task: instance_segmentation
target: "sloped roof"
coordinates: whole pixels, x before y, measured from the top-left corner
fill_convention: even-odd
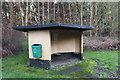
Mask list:
[[[83,30],[91,30],[95,28],[91,26],[79,25],[66,24],[60,23],[51,23],[49,24],[42,24],[36,25],[22,26],[16,26],[12,27],[13,29],[21,31],[25,31],[26,32],[32,30],[39,30],[52,29],[70,29]]]

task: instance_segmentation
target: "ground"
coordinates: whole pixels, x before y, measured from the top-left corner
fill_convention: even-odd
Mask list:
[[[28,62],[28,53],[25,52],[20,54],[16,56],[5,58],[3,58],[2,69],[2,77],[5,78],[116,78],[118,77],[117,72],[118,74],[117,68],[118,70],[118,51],[85,51],[84,54],[84,60],[80,61],[76,61],[75,64],[71,65],[67,65],[52,67],[53,68],[46,70],[48,69],[42,69],[34,67],[29,67]],[[70,64],[74,63],[72,62],[73,63],[68,63]]]

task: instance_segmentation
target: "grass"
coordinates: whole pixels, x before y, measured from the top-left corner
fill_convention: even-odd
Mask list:
[[[5,78],[82,78],[89,77],[89,78],[93,76],[93,77],[106,78],[110,78],[109,73],[115,72],[117,70],[118,62],[118,51],[85,51],[84,54],[84,59],[83,61],[79,61],[78,63],[71,67],[71,66],[60,68],[62,67],[55,67],[48,70],[44,69],[42,69],[34,67],[29,67],[28,62],[28,53],[25,52],[18,55],[14,57],[3,58],[2,71],[2,77]],[[82,68],[78,71],[69,73],[69,74],[64,75],[58,74],[60,73],[71,70],[73,67]],[[103,72],[97,72],[95,71],[95,67],[97,67],[103,70]],[[99,74],[100,76],[97,75]],[[107,72],[104,72],[105,71]]]
[[[58,76],[48,75],[47,76],[44,74],[48,74],[46,73],[51,72],[51,70],[47,70],[34,67],[29,67],[28,62],[28,54],[27,53],[23,53],[21,54],[17,55],[19,56],[14,57],[4,58],[2,62],[3,63],[2,68],[3,68],[2,73],[3,71],[2,76],[4,78],[47,78],[56,77],[54,78],[60,77],[58,78],[65,77],[65,78],[68,76],[62,76],[56,75]]]
[[[115,66],[118,66],[118,51],[88,51],[90,52],[85,52],[84,56],[85,54],[85,59],[89,59],[88,58],[90,59],[99,61],[99,64],[102,66],[100,67],[106,68],[107,67],[112,70],[116,70],[119,69]]]

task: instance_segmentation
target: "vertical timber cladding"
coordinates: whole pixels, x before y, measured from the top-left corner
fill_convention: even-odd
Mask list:
[[[58,53],[73,52],[80,52],[80,35],[79,31],[75,30],[51,30],[51,39],[52,53],[55,53],[53,54]]]
[[[42,58],[39,59],[46,60],[51,60],[51,41],[50,34],[49,30],[45,30],[41,31],[30,31],[28,32],[29,46],[29,58],[32,59],[36,59],[33,57],[32,50],[31,46],[34,44],[41,44],[42,46]]]

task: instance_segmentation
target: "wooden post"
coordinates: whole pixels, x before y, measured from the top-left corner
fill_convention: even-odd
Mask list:
[[[83,58],[82,56],[83,52],[83,31],[80,31],[80,60],[84,59]]]

